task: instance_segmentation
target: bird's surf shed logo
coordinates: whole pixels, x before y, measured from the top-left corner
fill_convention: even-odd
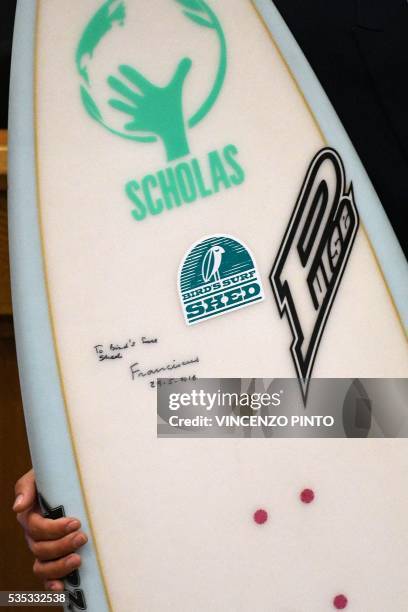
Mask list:
[[[131,214],[136,222],[170,211],[183,210],[185,205],[212,196],[223,190],[237,187],[245,180],[245,173],[240,163],[238,146],[231,142],[219,142],[218,126],[209,125],[208,138],[218,138],[218,144],[208,142],[208,149],[200,154],[192,151],[190,135],[196,126],[203,123],[221,97],[227,71],[227,41],[218,15],[212,8],[213,3],[202,0],[150,0],[146,2],[127,0],[107,0],[91,9],[76,48],[75,63],[79,84],[79,102],[90,119],[104,129],[108,137],[120,138],[136,151],[145,152],[147,160],[162,159],[166,166],[152,167],[147,174],[126,177],[122,192],[132,205]]]
[[[184,258],[179,271],[179,286],[180,298],[184,316],[187,325],[191,325],[261,301],[264,297],[261,281],[254,259],[248,248],[240,241],[230,236],[222,235],[215,235],[203,238],[192,246]]]

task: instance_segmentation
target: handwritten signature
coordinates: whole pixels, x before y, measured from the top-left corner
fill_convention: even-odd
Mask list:
[[[123,359],[123,353],[128,350],[133,348],[139,344],[158,344],[158,338],[152,337],[142,336],[139,340],[129,339],[123,344],[111,343],[106,346],[103,344],[98,344],[93,347],[95,351],[97,357],[100,362],[108,360],[112,360]]]
[[[147,369],[141,369],[140,364],[136,362],[130,365],[130,373],[133,381],[138,378],[143,378],[156,375],[165,372],[172,371],[191,364],[199,363],[199,356],[186,360],[178,361],[174,359],[170,362],[156,367],[152,367]]]

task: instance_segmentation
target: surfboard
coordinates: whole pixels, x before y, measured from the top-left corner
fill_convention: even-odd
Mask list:
[[[405,440],[365,439],[177,439],[158,437],[156,398],[159,377],[192,382],[197,378],[295,378],[299,401],[307,406],[311,378],[406,378],[408,368],[405,329],[407,318],[407,265],[382,207],[350,141],[320,85],[274,5],[267,0],[70,0],[26,0],[18,2],[13,49],[10,107],[9,213],[13,303],[20,374],[29,442],[44,510],[51,518],[67,514],[79,517],[91,539],[82,551],[82,567],[65,579],[71,608],[95,612],[240,610],[317,612],[338,609],[403,612],[407,602],[408,538],[404,523],[408,505],[404,481],[408,466]]]

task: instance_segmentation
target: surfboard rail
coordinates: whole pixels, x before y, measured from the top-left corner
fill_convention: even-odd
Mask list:
[[[74,609],[108,612],[110,608],[101,576],[88,519],[86,506],[72,447],[54,345],[53,332],[49,315],[47,291],[44,274],[42,248],[38,222],[34,107],[35,99],[34,85],[37,0],[19,0],[16,11],[11,70],[9,114],[9,156],[8,183],[10,260],[13,312],[20,381],[30,450],[38,488],[43,498],[43,510],[53,519],[66,514],[79,517],[84,529],[90,536],[89,543],[81,552],[83,567],[69,575],[65,582],[70,595],[70,602]]]

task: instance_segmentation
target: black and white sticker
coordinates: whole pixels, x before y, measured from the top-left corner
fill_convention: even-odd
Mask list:
[[[281,318],[286,314],[293,338],[290,348],[305,405],[306,403],[309,383],[320,342],[346,266],[350,255],[359,224],[359,217],[355,203],[352,182],[347,186],[343,161],[333,148],[324,148],[318,152],[310,164],[270,276],[272,288]]]

